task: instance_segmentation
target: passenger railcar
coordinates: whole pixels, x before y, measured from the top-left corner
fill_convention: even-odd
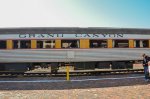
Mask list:
[[[77,69],[81,69],[110,68],[114,69],[119,68],[131,68],[134,61],[142,60],[140,54],[145,53],[150,55],[150,29],[131,29],[123,28],[125,29],[119,28],[11,28],[7,29],[0,29],[0,71],[9,70],[7,71],[16,70],[26,70],[26,67],[31,68],[35,65],[40,65],[56,67],[61,66],[65,64],[65,62],[69,62]]]

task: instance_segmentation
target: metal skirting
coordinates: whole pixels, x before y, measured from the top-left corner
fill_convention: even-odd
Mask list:
[[[95,61],[118,61],[135,60],[140,60],[142,59],[141,55],[142,53],[146,53],[146,54],[150,55],[150,53],[149,48],[117,48],[107,49],[104,48],[100,49],[46,49],[42,50],[38,49],[39,50],[33,49],[26,49],[8,50],[0,50],[0,63],[7,62],[78,62]]]

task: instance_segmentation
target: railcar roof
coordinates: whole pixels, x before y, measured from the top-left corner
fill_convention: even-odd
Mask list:
[[[134,28],[117,28],[101,27],[88,27],[86,28],[82,27],[84,28],[80,27],[82,28],[78,27],[25,27],[23,28],[1,28],[0,30],[0,34],[15,34],[17,33],[22,34],[26,33],[24,34],[28,33],[35,34],[40,34],[55,33],[64,33],[68,34],[69,32],[69,34],[76,33],[93,33],[91,34],[96,33],[105,33],[103,34],[108,33],[113,34],[113,33],[117,34],[118,33],[135,34],[150,34],[150,29]]]

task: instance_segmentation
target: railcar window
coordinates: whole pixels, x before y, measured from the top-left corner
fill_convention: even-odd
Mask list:
[[[135,40],[134,43],[134,47],[139,48],[145,48],[149,47],[149,41],[147,40]]]
[[[79,48],[79,40],[61,40],[61,48]]]
[[[16,49],[20,49],[21,48],[26,49],[31,48],[31,41],[29,40],[14,40],[13,43],[13,48]]]
[[[107,48],[107,40],[90,40],[90,48]]]
[[[18,40],[14,40],[13,43],[13,47],[14,49],[19,48],[20,48],[20,45]]]
[[[6,49],[6,41],[0,41],[0,49]]]
[[[38,40],[37,43],[37,48],[55,48],[55,40]]]
[[[127,40],[113,40],[113,47],[118,48],[128,48],[129,46],[129,41]]]

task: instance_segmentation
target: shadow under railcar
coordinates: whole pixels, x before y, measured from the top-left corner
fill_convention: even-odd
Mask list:
[[[26,73],[24,72],[33,73],[45,73],[56,74],[60,72],[66,72],[66,65],[70,67],[70,72],[77,72],[79,69],[80,73],[81,71],[84,72],[84,71],[87,72],[86,70],[93,71],[91,72],[99,70],[97,71],[99,71],[103,70],[101,71],[109,70],[109,71],[125,69],[133,70],[136,69],[136,70],[139,69],[143,69],[142,65],[136,66],[135,63],[137,62],[131,61],[125,61],[127,62],[121,61],[116,61],[114,62],[110,61],[106,61],[104,62],[67,62],[69,63],[61,62],[55,62],[47,63],[49,62],[37,63],[0,63],[0,72],[19,72]],[[141,62],[137,63],[140,64],[140,63]]]

